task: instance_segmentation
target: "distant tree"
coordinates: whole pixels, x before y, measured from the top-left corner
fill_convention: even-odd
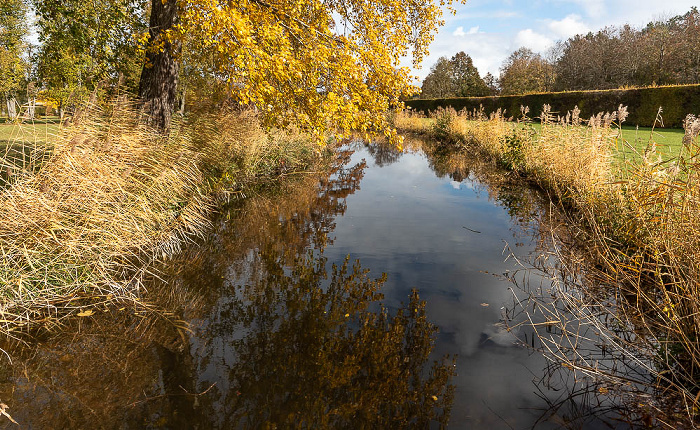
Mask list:
[[[696,83],[700,82],[700,49],[696,49],[700,44],[700,13],[697,7],[693,7],[690,11],[683,15],[675,18],[676,22],[681,34],[680,38],[681,42],[675,72],[678,83]]]
[[[144,55],[139,50],[136,38],[147,30],[146,11],[148,0],[104,0],[93,2],[78,0],[32,0],[37,18],[37,25],[41,44],[37,56],[38,74],[45,90],[44,95],[55,102],[61,112],[67,105],[76,103],[83,98],[101,82],[121,80],[125,89],[135,93],[138,87],[139,75]]]
[[[490,72],[487,72],[483,79],[489,91],[488,95],[497,95],[500,91],[498,82],[497,78],[493,76]]]
[[[431,70],[424,80],[421,89],[421,98],[441,98],[450,97],[455,95],[454,83],[452,79],[452,65],[447,57],[441,57],[431,68]]]
[[[539,55],[526,48],[520,48],[509,56],[501,67],[499,80],[502,94],[506,95],[517,94],[523,94],[535,92],[544,92],[552,90],[553,86],[553,66]]]
[[[26,86],[26,79],[27,65],[25,57],[27,46],[26,37],[28,32],[26,15],[27,11],[27,6],[23,0],[3,0],[0,4],[0,94],[3,98],[6,106],[8,116],[12,119],[18,115],[17,106],[17,97]]]
[[[490,94],[489,88],[484,81],[480,78],[478,70],[474,65],[471,57],[463,52],[459,52],[449,60],[445,57],[441,57],[431,69],[431,71],[424,81],[421,91],[421,98],[428,98],[463,97],[482,96]]]
[[[685,14],[652,22],[641,29],[635,29],[627,25],[620,27],[607,27],[595,33],[575,36],[559,44],[560,51],[555,60],[556,78],[555,89],[560,90],[575,90],[617,88],[625,86],[642,86],[656,84],[683,84],[700,82],[700,52],[697,48],[700,43],[700,12],[694,7]]]
[[[618,86],[621,76],[615,70],[615,65],[619,63],[620,55],[614,55],[612,50],[615,46],[615,28],[608,27],[595,33],[589,33],[583,36],[577,35],[563,43],[561,55],[556,64],[556,81],[555,88],[561,90],[575,90],[597,88],[610,88]]]
[[[464,97],[483,96],[488,94],[489,90],[486,84],[481,78],[477,69],[474,65],[470,56],[461,51],[453,56],[450,61],[453,68],[453,77],[456,89],[456,95],[460,97]]]
[[[659,84],[668,84],[673,83],[669,65],[672,64],[672,58],[673,44],[678,42],[675,36],[672,28],[669,22],[666,21],[650,22],[642,32],[644,39],[644,43],[643,48],[647,59],[646,66],[645,80],[650,83]]]

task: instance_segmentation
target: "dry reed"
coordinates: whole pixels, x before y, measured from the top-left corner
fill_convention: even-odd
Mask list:
[[[638,419],[670,427],[679,422],[695,425],[700,404],[700,260],[695,256],[700,244],[700,120],[690,115],[686,120],[683,152],[668,162],[661,162],[652,139],[644,156],[621,169],[613,160],[614,151],[627,144],[620,139],[619,126],[626,116],[626,109],[621,106],[617,112],[596,115],[583,125],[576,110],[556,120],[546,107],[540,116],[541,126],[537,132],[525,123],[507,122],[500,113],[487,118],[481,114],[444,110],[432,114],[432,128],[423,121],[418,131],[413,115],[399,114],[396,122],[409,130],[429,133],[462,150],[476,151],[537,185],[551,197],[565,220],[567,234],[563,236],[553,233],[551,238],[554,254],[537,267],[554,283],[522,303],[530,322],[540,335],[545,353],[554,360],[606,384],[605,393],[613,388],[626,392],[621,397],[638,402]],[[600,354],[590,353],[597,347]]]
[[[53,144],[50,153],[38,163],[36,154],[47,154],[45,148],[36,148],[1,160],[12,168],[5,187],[1,192],[0,217],[0,331],[10,334],[37,324],[47,327],[60,323],[61,318],[71,314],[90,315],[95,305],[116,301],[138,303],[145,276],[158,276],[152,273],[155,261],[164,261],[181,250],[183,243],[200,234],[207,228],[216,197],[232,189],[241,193],[241,184],[249,183],[251,178],[282,173],[287,169],[303,168],[313,160],[316,146],[311,140],[278,131],[269,135],[263,132],[252,114],[229,112],[216,116],[204,116],[189,124],[175,123],[169,136],[164,137],[144,124],[142,112],[123,99],[104,108],[88,107],[73,126],[64,128]],[[26,168],[27,161],[33,162],[32,168]],[[283,157],[287,152],[297,158]]]

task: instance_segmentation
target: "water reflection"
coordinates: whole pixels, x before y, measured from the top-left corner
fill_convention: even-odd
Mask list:
[[[610,328],[622,336],[634,336],[634,330],[631,324],[626,327],[619,327],[621,319],[608,318],[600,309],[610,307],[615,298],[611,296],[609,285],[602,279],[594,280],[584,295],[578,281],[586,272],[586,252],[576,247],[575,226],[544,193],[523,183],[521,178],[499,169],[495,164],[477,160],[469,153],[449,151],[438,145],[427,143],[422,146],[436,175],[457,181],[476,180],[489,199],[504,207],[513,222],[531,239],[532,252],[527,256],[515,250],[525,243],[516,241],[506,247],[506,253],[519,261],[516,267],[502,276],[514,286],[514,301],[504,306],[504,324],[517,333],[521,345],[549,359],[540,369],[530,366],[533,392],[544,402],[532,409],[539,416],[530,423],[534,429],[550,423],[558,427],[571,429],[592,428],[633,428],[637,426],[651,426],[651,415],[645,398],[637,392],[649,379],[649,373],[640,360],[614,353],[601,335],[602,327]],[[612,376],[607,380],[597,377],[596,372]],[[584,299],[598,293],[596,303]],[[581,315],[587,313],[594,315],[583,322]],[[592,291],[594,285],[601,285],[600,291]],[[599,319],[598,327],[590,322]]]
[[[406,306],[392,315],[382,306],[378,312],[369,311],[369,305],[383,298],[379,291],[385,279],[372,280],[358,262],[350,266],[348,260],[326,273],[326,258],[300,257],[289,270],[276,252],[263,251],[255,257],[252,283],[238,288],[236,298],[221,306],[220,315],[225,315],[225,324],[212,323],[208,328],[212,338],[223,340],[214,347],[230,351],[236,357],[227,357],[210,350],[208,357],[216,357],[226,362],[226,374],[228,391],[212,390],[215,394],[202,399],[212,403],[212,408],[221,411],[216,424],[236,423],[245,428],[293,427],[324,428],[425,428],[431,420],[444,424],[448,420],[453,388],[447,383],[454,367],[449,363],[434,363],[429,372],[424,374],[436,328],[426,320],[424,305],[415,292]],[[240,328],[232,331],[230,327],[232,323]],[[239,339],[234,333],[244,333]]]
[[[204,243],[186,250],[181,261],[164,268],[160,278],[172,280],[165,286],[155,280],[149,291],[150,305],[112,309],[80,319],[60,333],[46,335],[27,344],[2,344],[14,360],[2,362],[0,397],[12,418],[27,428],[232,428],[283,428],[300,426],[314,428],[420,428],[447,424],[454,390],[449,380],[455,370],[452,360],[431,360],[437,328],[426,317],[425,304],[415,291],[405,296],[406,304],[390,310],[380,304],[385,277],[373,278],[359,263],[346,260],[331,265],[323,254],[337,218],[347,210],[347,197],[359,189],[366,162],[349,163],[351,152],[342,152],[327,174],[290,182],[234,205],[221,215]]]
[[[573,395],[582,389],[575,373],[555,372],[539,354],[532,354],[522,343],[538,348],[532,327],[504,325],[504,312],[510,319],[522,292],[511,290],[502,275],[517,277],[519,265],[508,254],[515,249],[518,257],[539,256],[550,244],[536,217],[548,215],[548,200],[469,153],[450,153],[438,145],[408,140],[404,153],[390,147],[353,142],[322,174],[301,176],[266,189],[255,189],[249,199],[234,202],[216,218],[208,236],[161,270],[148,290],[148,302],[137,308],[110,309],[76,321],[62,332],[23,344],[0,344],[14,359],[0,369],[0,398],[13,418],[28,428],[102,427],[107,428],[422,428],[448,425],[452,428],[522,428],[599,427],[603,421],[591,419],[606,406],[594,396]]]
[[[398,161],[404,153],[401,149],[400,151],[395,145],[377,143],[366,145],[368,152],[373,159],[376,166],[383,167],[394,163]]]

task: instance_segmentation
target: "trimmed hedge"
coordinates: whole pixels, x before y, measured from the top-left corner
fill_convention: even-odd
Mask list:
[[[511,96],[434,99],[417,99],[405,101],[406,106],[425,113],[441,107],[452,107],[458,111],[464,109],[471,111],[482,106],[487,115],[500,108],[505,110],[507,116],[520,116],[520,105],[530,107],[529,117],[538,117],[544,104],[549,104],[555,114],[564,115],[577,105],[581,111],[580,117],[586,119],[602,111],[612,112],[621,104],[628,107],[629,115],[626,124],[649,127],[653,126],[659,106],[663,108],[662,116],[665,127],[681,127],[687,113],[700,114],[700,85],[684,85],[633,89],[626,89],[591,91],[580,91],[532,94]]]

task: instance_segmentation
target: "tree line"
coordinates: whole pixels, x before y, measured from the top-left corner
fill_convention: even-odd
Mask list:
[[[543,56],[526,48],[521,48],[511,54],[501,66],[498,80],[489,74],[481,79],[469,56],[463,53],[457,55],[467,56],[468,61],[461,61],[472,66],[469,73],[472,77],[469,86],[454,78],[458,73],[447,74],[445,64],[452,62],[444,57],[438,61],[423,82],[421,98],[439,98],[460,96],[507,95],[557,91],[606,89],[644,86],[700,83],[700,20],[700,13],[696,6],[686,13],[663,20],[656,20],[639,29],[626,25],[617,27],[609,26],[597,31],[559,41]],[[473,83],[478,77],[481,83]]]

